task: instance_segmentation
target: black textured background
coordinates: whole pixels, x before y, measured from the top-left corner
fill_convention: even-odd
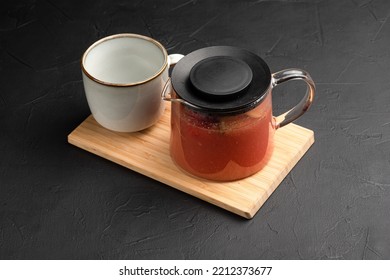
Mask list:
[[[314,1],[208,1],[204,0],[150,1],[73,0],[69,1],[1,1],[0,6],[0,259],[390,259],[390,0]],[[281,184],[252,220],[247,220],[185,194],[77,148],[67,143],[67,135],[90,114],[81,82],[80,57],[87,47],[101,37],[122,32],[145,34],[159,40],[169,52],[186,54],[200,48],[213,45],[229,45],[247,48],[264,58],[273,72],[290,67],[300,67],[310,72],[317,85],[317,95],[312,109],[296,122],[315,131],[316,143]],[[283,113],[301,97],[302,85],[293,81],[274,90],[275,114]]]

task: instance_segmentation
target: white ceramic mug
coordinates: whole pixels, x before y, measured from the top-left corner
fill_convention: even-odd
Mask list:
[[[145,129],[157,122],[164,110],[165,106],[161,96],[162,90],[168,79],[168,67],[174,64],[184,56],[176,54],[168,56],[167,52],[161,44],[153,39],[142,35],[125,33],[109,36],[99,40],[93,44],[87,49],[82,57],[81,65],[84,87],[89,107],[96,121],[104,127],[113,131],[126,132],[133,132]]]

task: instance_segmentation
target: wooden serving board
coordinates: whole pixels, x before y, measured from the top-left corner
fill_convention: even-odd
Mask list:
[[[214,182],[193,177],[180,170],[171,159],[169,151],[170,127],[170,104],[168,103],[167,108],[159,122],[150,128],[140,132],[130,133],[119,133],[108,130],[99,125],[91,115],[68,136],[68,142],[76,146],[147,176],[189,194],[249,219],[253,217],[272,193],[314,142],[314,132],[294,124],[290,124],[276,131],[274,139],[275,143],[273,155],[265,168],[250,177],[241,180],[230,182]]]

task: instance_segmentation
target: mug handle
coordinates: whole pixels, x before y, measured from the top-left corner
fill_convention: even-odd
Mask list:
[[[282,83],[292,80],[303,80],[307,85],[307,90],[305,95],[299,103],[291,109],[285,113],[275,118],[276,122],[275,128],[277,129],[282,127],[290,123],[298,118],[302,115],[308,110],[312,103],[314,98],[315,92],[315,86],[314,82],[310,76],[306,71],[299,69],[294,68],[280,71],[272,74],[272,81],[271,79],[272,88]]]
[[[181,103],[194,108],[198,109],[200,108],[180,98],[172,98],[171,93],[172,89],[171,78],[169,77],[164,86],[162,92],[161,96],[164,101],[176,102]],[[173,67],[178,61],[184,57],[184,55],[178,54],[170,54],[172,55],[168,55],[168,65],[169,67]]]
[[[168,67],[171,67],[178,63],[178,61],[184,57],[184,55],[180,54],[170,54],[172,55],[168,55]]]
[[[167,101],[171,101],[171,97],[169,96],[168,95],[168,91],[170,91],[171,81],[171,77],[168,77],[168,80],[166,81],[161,94],[163,100]],[[172,55],[168,55],[168,68],[170,68],[176,65],[179,61],[181,59],[185,56],[184,55],[178,54],[170,54]]]

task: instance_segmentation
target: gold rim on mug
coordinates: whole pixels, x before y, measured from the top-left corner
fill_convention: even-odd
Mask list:
[[[155,40],[149,37],[142,35],[130,33],[123,33],[121,34],[117,34],[105,37],[97,41],[90,46],[84,53],[81,60],[81,66],[82,70],[89,78],[98,83],[103,85],[117,87],[128,87],[143,84],[154,79],[160,75],[166,68],[168,63],[168,54],[162,44]],[[145,80],[137,82],[131,83],[112,83],[100,80],[96,78],[89,73],[84,66],[85,59],[88,54],[93,48],[102,43],[109,40],[115,39],[118,38],[138,38],[146,40],[151,42],[161,49],[164,55],[164,63],[160,70],[154,75]]]

